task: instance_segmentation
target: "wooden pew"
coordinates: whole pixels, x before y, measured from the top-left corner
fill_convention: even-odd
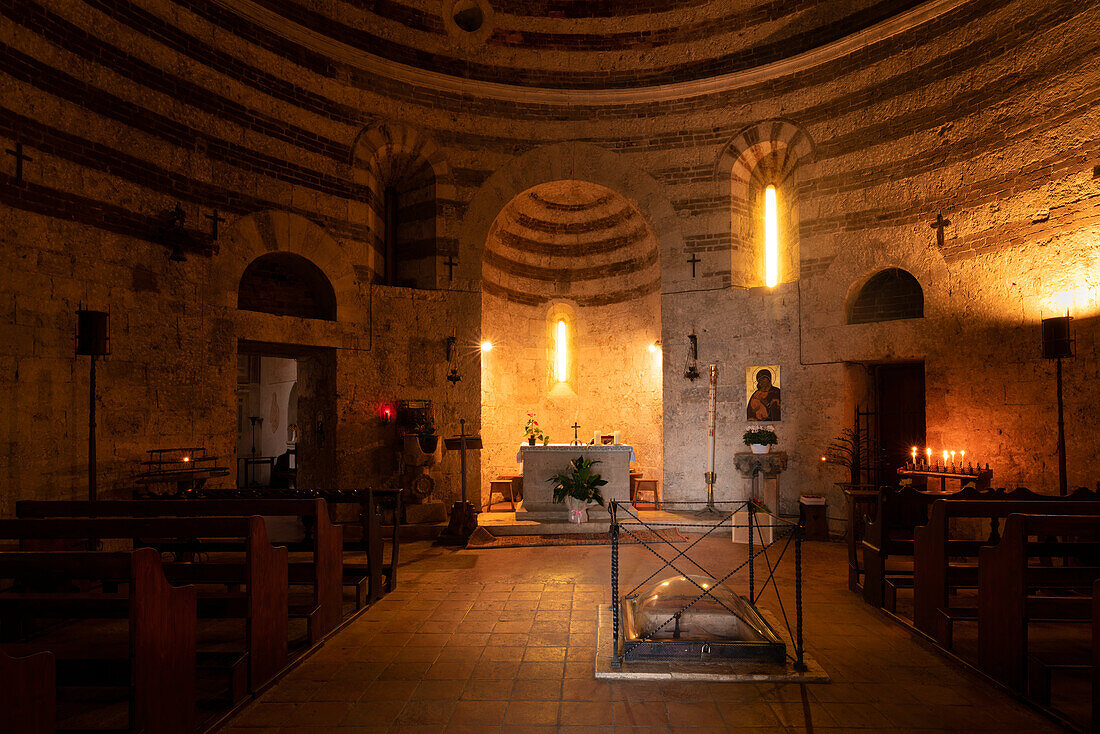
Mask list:
[[[845,489],[847,523],[846,540],[848,555],[849,577],[849,590],[855,593],[862,593],[864,570],[861,560],[866,518],[877,516],[878,491],[851,486]]]
[[[889,567],[889,559],[900,557],[911,557],[913,553],[913,527],[926,524],[928,510],[934,500],[949,496],[962,499],[980,499],[983,493],[970,488],[948,495],[937,492],[924,492],[908,486],[897,489],[880,488],[875,517],[865,517],[863,539],[861,544],[864,570],[862,593],[864,600],[876,607],[883,607],[886,600],[886,584],[889,579],[896,586],[911,582],[912,571]]]
[[[862,592],[866,602],[894,611],[895,589],[913,585],[913,570],[901,567],[903,563],[889,563],[891,558],[901,562],[912,560],[914,549],[913,533],[916,526],[926,525],[932,503],[939,499],[966,500],[996,499],[1005,500],[1049,500],[1057,497],[1035,493],[1025,488],[982,490],[969,487],[953,493],[928,492],[907,487],[895,490],[880,489],[877,513],[874,519],[867,518],[865,535],[862,545],[865,576]]]
[[[1094,515],[1032,515],[1012,514],[1007,518],[1001,540],[996,546],[981,548],[979,559],[978,647],[980,668],[992,677],[1022,694],[1027,688],[1028,622],[1033,620],[1056,621],[1091,621],[1094,601],[1087,595],[1100,577],[1100,566],[1095,565],[1100,555],[1100,523]],[[1030,564],[1031,559],[1068,556],[1087,561],[1090,565],[1039,566]],[[1062,542],[1048,540],[1029,541],[1032,536],[1047,539],[1058,537],[1073,538]]]
[[[21,518],[74,517],[166,517],[240,516],[295,517],[302,519],[307,535],[301,544],[288,544],[288,550],[312,553],[312,562],[288,562],[289,584],[312,586],[312,601],[307,607],[290,606],[290,616],[307,619],[309,640],[313,645],[337,626],[343,618],[343,529],[331,522],[326,501],[322,499],[154,499],[145,500],[55,501],[21,501],[16,504],[16,515]]]
[[[1000,538],[999,521],[1012,513],[1033,514],[1077,514],[1100,515],[1100,497],[1087,490],[1079,490],[1069,497],[1036,495],[1034,499],[940,499],[933,502],[928,524],[914,529],[913,623],[915,627],[937,639],[943,647],[952,649],[952,621],[960,617],[974,619],[977,610],[952,609],[949,600],[954,588],[976,588],[978,583],[978,556],[980,547],[995,544]],[[990,519],[990,537],[985,541],[950,539],[950,523],[953,518]],[[968,563],[959,563],[959,557],[974,559]]]
[[[1041,655],[1029,654],[1027,675],[1028,697],[1044,706],[1051,707],[1052,675],[1055,671],[1074,671],[1087,673],[1091,681],[1091,732],[1100,732],[1100,579],[1093,583],[1092,598],[1091,648],[1086,651],[1082,650],[1080,656],[1069,660],[1053,660]]]
[[[93,680],[68,680],[60,664],[73,658],[74,650],[42,639],[19,645],[4,644],[9,653],[20,655],[50,650],[58,661],[57,684],[93,684],[97,686],[121,685],[129,689],[131,731],[149,734],[194,734],[196,715],[195,674],[196,650],[196,590],[192,587],[172,587],[165,577],[157,550],[143,548],[130,552],[0,552],[0,578],[19,579],[52,576],[72,580],[116,581],[126,584],[126,592],[0,593],[0,619],[21,618],[50,619],[129,619],[127,648],[119,661],[110,659],[111,651],[99,640],[91,658],[77,652],[75,671]],[[111,672],[122,673],[116,681]]]
[[[10,657],[0,646],[0,689],[4,703],[0,708],[0,721],[4,722],[5,731],[15,734],[54,734],[56,722],[55,656],[49,651],[35,653],[25,657]]]
[[[145,543],[155,546],[187,538],[192,549],[206,549],[208,544],[192,541],[205,538],[241,540],[246,548],[244,562],[163,563],[163,572],[171,583],[245,585],[244,592],[217,592],[201,590],[197,593],[199,618],[233,618],[246,620],[248,689],[256,691],[285,667],[287,656],[287,548],[271,546],[263,517],[247,517],[151,518],[61,518],[0,520],[0,538],[27,541],[63,539],[134,539],[135,546]]]

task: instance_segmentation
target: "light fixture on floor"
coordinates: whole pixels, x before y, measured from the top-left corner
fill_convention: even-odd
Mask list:
[[[89,399],[88,477],[88,498],[93,501],[97,499],[96,454],[96,358],[110,354],[109,312],[86,310],[81,307],[77,312],[76,354],[90,356]]]
[[[1074,340],[1071,333],[1070,325],[1072,319],[1067,309],[1066,315],[1042,319],[1042,357],[1056,361],[1056,389],[1058,437],[1057,442],[1059,477],[1059,495],[1064,496],[1068,494],[1066,460],[1062,369],[1062,359],[1075,357]]]

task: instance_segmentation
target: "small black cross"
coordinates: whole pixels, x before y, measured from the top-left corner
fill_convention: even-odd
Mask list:
[[[571,426],[574,430],[574,444],[579,444],[578,432],[580,427],[579,423],[576,422]]]
[[[9,149],[5,151],[16,158],[16,180],[21,182],[23,179],[23,165],[24,161],[33,161],[33,158],[24,154],[23,149],[23,144],[20,142],[16,142],[14,149]]]
[[[942,213],[939,213],[935,221],[930,224],[930,227],[937,230],[937,245],[941,248],[943,248],[945,240],[944,235],[944,230],[951,222],[943,217]]]
[[[696,267],[697,263],[701,262],[701,258],[700,260],[694,252],[692,255],[686,262],[690,263],[692,268],[692,277],[695,278],[696,276]]]
[[[445,259],[444,264],[448,266],[449,272],[449,280],[453,281],[454,268],[458,263],[452,255],[448,255],[446,261]]]
[[[226,222],[225,218],[220,216],[219,211],[215,209],[212,214],[204,215],[207,219],[211,220],[212,226],[212,231],[211,235],[213,240],[217,240],[218,236],[218,226],[219,222]]]

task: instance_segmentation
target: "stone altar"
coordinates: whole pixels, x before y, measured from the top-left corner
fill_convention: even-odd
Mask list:
[[[735,497],[734,501],[746,501],[754,497],[765,505],[770,513],[778,516],[780,499],[779,482],[780,473],[787,468],[787,454],[783,452],[772,452],[761,454],[742,452],[734,454],[734,465],[742,479],[740,496]],[[742,513],[737,513],[743,517],[735,517],[732,535],[734,542],[747,542],[747,528],[741,527],[747,523]],[[764,542],[771,542],[772,532],[766,525],[761,530]]]
[[[544,446],[522,445],[516,460],[523,464],[523,507],[516,512],[516,521],[568,522],[568,511],[564,503],[554,503],[553,498],[553,486],[549,480],[551,476],[568,471],[571,460],[580,455],[600,463],[593,469],[609,482],[600,489],[605,503],[614,500],[629,504],[629,465],[635,459],[632,445],[558,445]],[[588,522],[609,523],[610,517],[605,508],[591,503],[588,510]]]

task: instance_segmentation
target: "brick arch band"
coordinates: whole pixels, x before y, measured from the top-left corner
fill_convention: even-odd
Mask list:
[[[539,184],[564,180],[576,180],[600,185],[620,195],[633,205],[645,220],[657,241],[661,259],[683,250],[683,238],[676,215],[663,187],[651,176],[612,152],[586,143],[568,142],[537,148],[513,159],[495,172],[484,182],[470,202],[461,225],[459,240],[460,263],[456,272],[474,288],[481,287],[481,269],[491,228],[498,215],[516,197]]]
[[[256,213],[242,217],[231,224],[220,239],[221,253],[213,260],[211,290],[220,301],[219,305],[236,310],[239,283],[247,267],[258,258],[269,253],[282,252],[295,254],[308,260],[320,269],[331,285],[336,296],[336,320],[345,320],[356,310],[358,289],[356,273],[351,259],[343,246],[324,229],[305,218],[295,214],[276,210]]]

